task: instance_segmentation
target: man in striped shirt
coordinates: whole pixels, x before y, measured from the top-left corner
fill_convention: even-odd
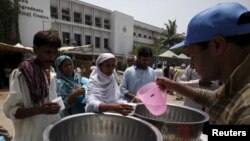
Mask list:
[[[158,84],[161,88],[176,91],[181,93],[200,104],[210,108],[209,115],[209,123],[212,124],[237,125],[244,124],[250,125],[250,62],[250,12],[247,8],[237,3],[234,2],[230,3],[222,3],[205,10],[196,15],[189,23],[187,35],[184,41],[172,47],[172,49],[185,46],[186,52],[189,56],[194,67],[203,80],[209,81],[214,80],[219,80],[224,84],[215,91],[211,91],[202,89],[197,89],[182,85],[165,78],[160,78],[157,80]]]

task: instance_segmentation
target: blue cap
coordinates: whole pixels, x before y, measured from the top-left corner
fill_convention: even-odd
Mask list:
[[[188,25],[188,28],[186,38],[180,43],[179,43],[169,49],[173,49],[181,47],[190,44],[203,42],[211,40],[214,36],[221,36],[226,37],[243,34],[250,33],[250,23],[244,24],[237,24],[238,20],[243,13],[249,12],[247,8],[235,2],[230,2],[232,3],[224,3],[218,4],[199,13],[191,19],[191,20]]]

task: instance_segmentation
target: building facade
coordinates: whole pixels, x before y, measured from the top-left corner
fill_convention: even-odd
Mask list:
[[[163,31],[163,29],[135,20],[132,16],[116,11],[112,11],[101,7],[77,0],[19,0],[20,7],[19,22],[19,26],[21,41],[24,46],[32,46],[33,38],[34,34],[38,31],[52,29],[57,30],[64,46],[80,46],[88,44],[92,44],[94,49],[85,49],[84,52],[95,52],[95,54],[103,52],[111,52],[117,55],[123,56],[128,54],[132,49],[134,41],[135,42],[152,45],[154,42],[154,37],[160,36]]]

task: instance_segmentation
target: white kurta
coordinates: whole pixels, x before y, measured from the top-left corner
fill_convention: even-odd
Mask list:
[[[60,118],[60,114],[50,115],[41,114],[26,118],[22,119],[18,119],[14,116],[18,108],[29,108],[34,107],[34,106],[30,97],[29,91],[24,75],[17,69],[15,69],[12,73],[10,77],[10,91],[9,95],[5,101],[3,109],[6,116],[12,120],[14,125],[15,133],[13,141],[42,141],[43,139],[42,137],[44,129],[49,125],[54,122],[59,120]],[[56,76],[54,72],[50,72],[51,79],[50,81],[49,92],[49,96],[45,99],[45,103],[54,99],[57,97],[56,92]]]

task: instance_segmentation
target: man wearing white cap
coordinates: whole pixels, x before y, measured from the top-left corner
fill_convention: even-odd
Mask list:
[[[210,108],[209,115],[209,124],[229,124],[233,125],[238,124],[250,124],[250,72],[249,74],[250,66],[250,21],[250,11],[242,5],[235,3],[221,3],[205,10],[193,17],[188,26],[187,35],[183,42],[173,47],[174,49],[185,45],[187,54],[188,54],[194,67],[203,80],[211,81],[214,80],[219,80],[224,84],[215,91],[211,91],[202,89],[197,89],[182,85],[165,78],[161,78],[157,80],[159,86],[163,89],[173,90],[183,94],[202,105]]]

